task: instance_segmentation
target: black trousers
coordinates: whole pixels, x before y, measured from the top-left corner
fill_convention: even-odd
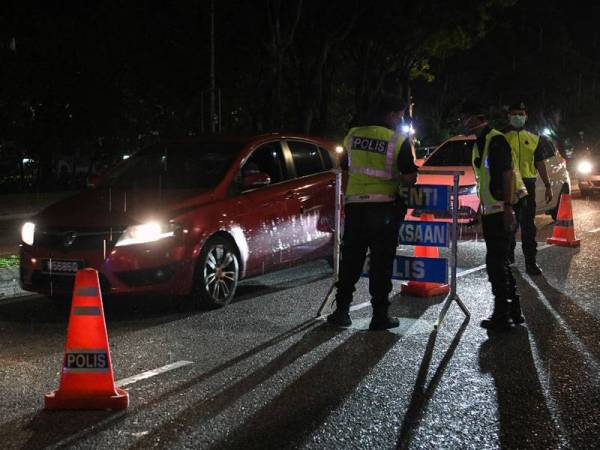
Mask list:
[[[507,254],[511,240],[511,232],[505,228],[503,218],[503,212],[482,216],[482,225],[486,249],[486,268],[491,285],[493,294],[496,300],[504,301],[507,299],[517,299],[516,287],[516,283],[507,259]]]
[[[536,234],[537,230],[535,224],[536,207],[535,190],[536,178],[525,178],[523,180],[527,190],[528,195],[519,201],[514,208],[517,222],[521,229],[522,248],[526,263],[535,263],[536,259],[537,247]],[[512,237],[511,249],[513,253],[516,246],[516,241],[514,233]]]
[[[392,289],[391,279],[398,238],[399,225],[406,211],[397,203],[388,203],[352,203],[345,206],[345,213],[344,232],[341,249],[341,258],[339,278],[337,284],[336,302],[338,307],[348,307],[352,301],[355,285],[361,276],[367,251],[370,250],[369,290],[373,309],[386,308],[389,304],[388,296]]]

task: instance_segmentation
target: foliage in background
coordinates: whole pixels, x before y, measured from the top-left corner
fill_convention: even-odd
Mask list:
[[[419,2],[372,0],[261,0],[257,1],[221,0],[215,2],[215,49],[217,97],[220,106],[222,131],[227,134],[250,133],[280,130],[313,133],[339,138],[350,124],[362,121],[374,98],[383,90],[393,90],[414,102],[414,119],[420,140],[431,146],[454,132],[452,118],[466,97],[475,97],[502,116],[502,108],[517,98],[528,102],[532,125],[550,125],[561,136],[583,136],[592,144],[599,140],[600,92],[599,30],[595,21],[600,12],[597,4],[577,8],[557,0],[424,0]],[[83,183],[87,174],[97,171],[159,137],[205,135],[210,128],[209,108],[210,88],[210,1],[185,0],[155,4],[127,2],[119,6],[118,14],[104,2],[43,2],[32,7],[23,2],[0,11],[0,178],[6,177],[11,190],[56,190],[63,166],[68,179]],[[24,165],[24,159],[35,159],[35,166]]]

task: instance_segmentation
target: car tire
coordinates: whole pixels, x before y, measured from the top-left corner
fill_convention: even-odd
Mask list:
[[[563,185],[559,193],[559,197],[557,201],[556,207],[550,210],[550,214],[553,220],[556,221],[560,204],[560,196],[564,193],[569,193],[569,188],[567,184],[563,184]]]
[[[203,247],[196,265],[192,295],[193,300],[198,302],[201,307],[212,309],[223,307],[230,303],[234,296],[238,285],[240,269],[237,249],[231,241],[222,237],[213,237],[208,240]]]

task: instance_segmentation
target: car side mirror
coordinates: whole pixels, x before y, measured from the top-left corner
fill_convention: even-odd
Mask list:
[[[243,175],[242,183],[242,188],[245,189],[256,188],[268,185],[270,184],[271,180],[270,176],[266,172],[254,171]]]
[[[98,184],[100,180],[101,177],[98,175],[88,175],[86,179],[86,186],[89,188],[95,188]]]

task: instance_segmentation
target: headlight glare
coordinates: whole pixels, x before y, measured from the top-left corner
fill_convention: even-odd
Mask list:
[[[33,245],[34,242],[35,224],[31,222],[27,222],[22,225],[21,232],[21,238],[24,243],[28,245]]]
[[[146,243],[157,241],[169,237],[174,236],[177,228],[176,224],[164,224],[155,221],[151,221],[138,225],[134,225],[128,226],[117,242],[115,246],[123,246]]]
[[[475,185],[470,185],[466,186],[463,186],[459,187],[459,192],[458,190],[459,195],[464,195],[477,194],[477,186]]]
[[[584,161],[580,161],[577,166],[577,169],[579,173],[586,175],[591,173],[592,169],[592,165],[589,161],[585,160]]]

